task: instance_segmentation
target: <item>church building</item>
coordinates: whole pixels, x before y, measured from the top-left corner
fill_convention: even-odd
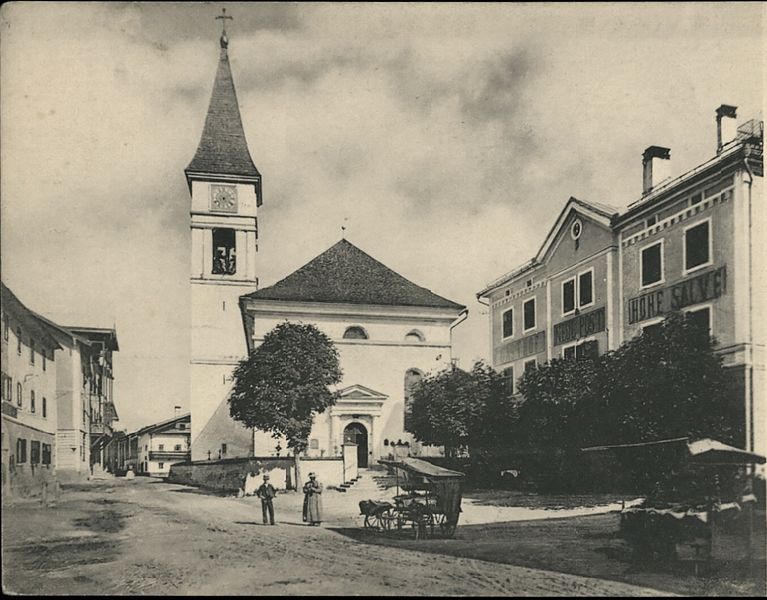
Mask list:
[[[464,319],[468,309],[404,278],[344,239],[271,287],[258,289],[258,239],[257,210],[262,204],[261,176],[253,161],[246,143],[228,56],[228,41],[225,30],[220,41],[220,56],[211,99],[198,149],[185,172],[191,195],[191,340],[190,379],[192,460],[287,454],[286,445],[265,432],[253,432],[231,419],[227,400],[232,387],[232,373],[237,364],[263,340],[265,333],[284,320],[314,324],[331,338],[339,351],[343,373],[339,402],[316,419],[310,438],[307,455],[318,458],[339,456],[343,442],[357,443],[359,466],[404,449],[413,454],[434,453],[435,448],[420,448],[404,429],[405,407],[412,384],[428,372],[450,366],[452,328]]]

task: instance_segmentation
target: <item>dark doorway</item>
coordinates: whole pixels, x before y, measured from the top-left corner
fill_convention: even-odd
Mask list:
[[[360,423],[355,422],[348,425],[344,430],[344,441],[347,443],[353,443],[357,444],[357,452],[358,468],[368,468],[368,433],[366,428]]]

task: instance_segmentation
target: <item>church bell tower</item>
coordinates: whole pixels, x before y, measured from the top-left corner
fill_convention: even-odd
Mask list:
[[[190,192],[191,263],[190,278],[191,308],[190,399],[192,426],[192,460],[246,456],[251,450],[251,434],[228,417],[226,401],[231,385],[233,369],[247,351],[238,297],[257,289],[257,208],[262,205],[261,176],[250,155],[244,132],[228,56],[228,40],[224,26],[220,42],[220,56],[208,110],[198,148],[185,173]],[[219,19],[231,19],[224,14]]]

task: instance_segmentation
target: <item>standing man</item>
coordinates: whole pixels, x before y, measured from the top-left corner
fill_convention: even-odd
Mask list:
[[[321,514],[321,504],[322,484],[316,480],[316,474],[312,471],[309,475],[309,481],[304,485],[303,489],[305,497],[304,500],[304,511],[303,520],[312,526],[320,525],[322,519]]]
[[[274,514],[273,500],[276,495],[276,489],[269,482],[270,476],[266,473],[263,477],[263,482],[255,494],[261,499],[262,508],[263,524],[267,525],[267,513],[268,513],[270,525],[275,525]]]

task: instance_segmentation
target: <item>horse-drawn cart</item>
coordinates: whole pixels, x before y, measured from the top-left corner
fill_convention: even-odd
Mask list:
[[[396,493],[391,502],[370,500],[360,502],[360,511],[364,517],[364,527],[384,532],[411,532],[415,539],[433,537],[437,534],[444,537],[453,537],[459,517],[461,500],[461,484],[464,474],[437,466],[422,460],[413,458],[404,458],[398,461],[388,460],[378,461],[395,472],[396,480]]]

